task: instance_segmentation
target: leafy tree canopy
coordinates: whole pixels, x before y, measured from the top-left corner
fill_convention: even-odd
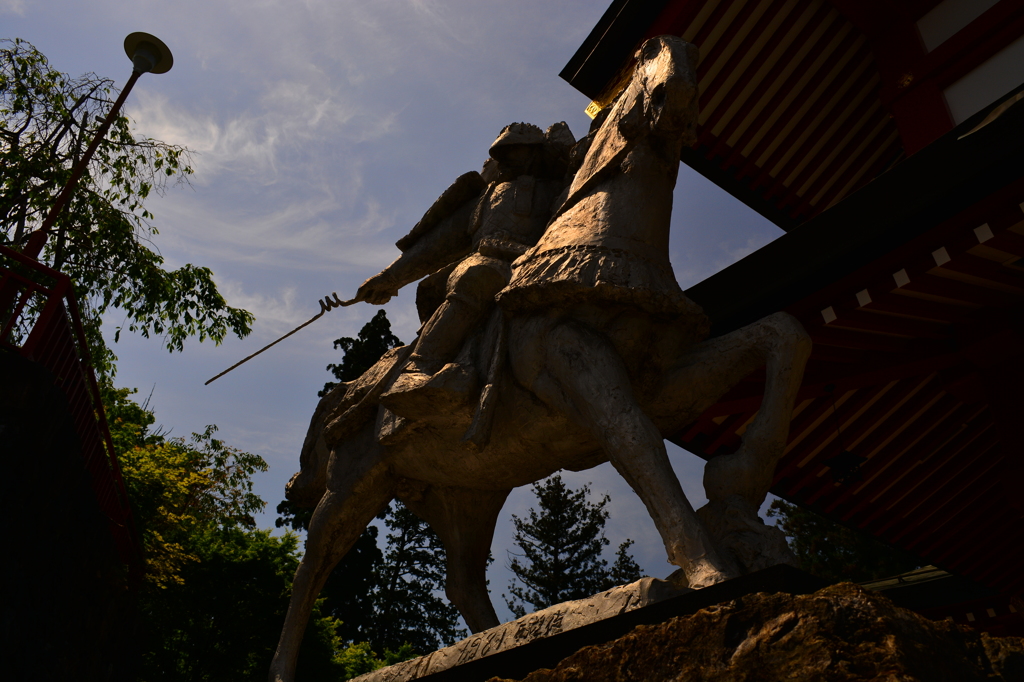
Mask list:
[[[823,579],[835,582],[850,581],[859,582],[893,576],[919,568],[923,563],[918,556],[891,547],[865,533],[848,528],[813,512],[781,500],[774,500],[767,511],[769,517],[778,518],[777,525],[784,533],[802,569]]]
[[[152,241],[158,232],[144,203],[151,193],[161,194],[169,185],[185,182],[192,172],[189,149],[132,134],[128,117],[119,116],[103,140],[51,234],[39,260],[71,276],[83,306],[98,369],[113,372],[112,362],[98,330],[100,316],[114,307],[124,312],[128,330],[161,336],[168,350],[182,350],[184,340],[193,335],[220,343],[230,332],[242,337],[248,334],[254,317],[245,310],[230,307],[218,291],[209,269],[189,264],[169,271]],[[0,242],[20,251],[31,233],[40,227],[49,209],[119,93],[112,80],[89,73],[74,78],[53,69],[43,55],[26,40],[0,40]]]
[[[146,402],[140,405],[131,400],[132,390],[111,388],[108,384],[102,391],[116,453],[120,462],[134,516],[143,541],[147,573],[139,595],[141,660],[138,678],[144,682],[169,680],[224,681],[263,679],[269,666],[288,604],[292,577],[298,565],[297,538],[292,532],[276,538],[267,531],[255,530],[252,515],[263,508],[264,502],[252,492],[252,475],[268,468],[261,457],[230,447],[214,437],[216,426],[187,438],[171,438],[153,426],[156,418]],[[337,659],[343,649],[335,620],[318,612],[313,617],[299,658],[305,680],[337,680],[345,666]]]
[[[189,546],[196,558],[180,571],[181,582],[162,590],[147,590],[140,599],[143,622],[143,663],[140,678],[143,682],[181,681],[236,682],[264,679],[275,650],[288,604],[292,577],[298,564],[297,539],[292,533],[276,538],[267,531],[205,525],[195,530]],[[303,679],[333,682],[339,678],[343,666],[335,659],[342,649],[334,630],[334,620],[314,612],[300,651],[299,666]]]
[[[510,610],[518,617],[526,615],[528,603],[536,610],[566,601],[588,597],[615,586],[635,581],[641,577],[640,568],[628,551],[633,542],[628,539],[619,546],[612,567],[602,556],[605,547],[611,544],[603,533],[609,514],[605,508],[610,499],[607,494],[595,503],[590,501],[590,488],[586,484],[577,490],[568,489],[559,474],[534,484],[533,491],[537,498],[539,509],[531,508],[525,519],[512,515],[515,528],[514,543],[521,553],[510,552],[509,568],[516,577],[509,585],[510,597],[503,595]]]
[[[186,438],[167,439],[161,432],[150,430],[156,418],[144,403],[142,407],[128,398],[134,391],[108,387],[103,390],[108,422],[137,525],[141,533],[147,561],[146,578],[159,587],[182,582],[181,571],[188,562],[196,560],[192,535],[205,526],[252,528],[255,524],[251,515],[263,509],[265,503],[252,492],[252,474],[267,470],[266,462],[259,456],[232,448],[215,438],[216,426],[208,426],[203,433]]]

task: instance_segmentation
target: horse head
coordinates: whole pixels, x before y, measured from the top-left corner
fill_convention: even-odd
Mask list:
[[[637,65],[627,93],[625,106],[632,112],[642,113],[641,119],[649,131],[661,135],[679,136],[683,144],[692,144],[696,139],[696,129],[698,114],[698,85],[695,71],[699,57],[698,48],[677,37],[665,35],[654,37],[646,41],[635,54]],[[629,123],[624,121],[619,125],[628,127]]]
[[[586,158],[574,178],[567,201],[559,213],[570,207],[586,187],[590,186],[604,170],[615,167],[634,145],[653,136],[658,138],[656,146],[674,165],[678,163],[678,152],[683,144],[691,145],[695,140],[698,117],[699,94],[696,71],[699,55],[697,47],[677,37],[665,35],[648,39],[635,54],[636,63],[629,82],[615,100],[598,130],[593,133]]]

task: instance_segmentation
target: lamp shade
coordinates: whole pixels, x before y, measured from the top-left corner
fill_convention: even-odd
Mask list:
[[[142,32],[135,32],[125,37],[124,48],[126,53],[136,66],[136,70],[147,71],[156,74],[165,73],[170,70],[173,64],[173,57],[171,51],[161,40],[150,34]],[[149,68],[139,68],[139,61],[137,55],[143,57],[142,64],[149,63]]]

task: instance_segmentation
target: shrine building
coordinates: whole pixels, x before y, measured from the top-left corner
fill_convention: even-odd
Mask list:
[[[775,474],[773,494],[909,551],[938,568],[922,571],[921,582],[941,575],[961,582],[914,604],[921,611],[1006,635],[1024,628],[1024,450],[1019,430],[1024,421],[1024,53],[1024,0],[615,0],[563,70],[562,77],[592,100],[591,114],[613,101],[643,39],[664,33],[680,36],[699,47],[700,126],[698,140],[680,159],[787,232],[783,236],[685,292],[711,317],[714,335],[724,334],[780,309],[797,316],[813,339],[814,348],[792,417],[788,446]],[[765,385],[763,371],[750,376],[671,441],[705,458],[733,451],[758,410]]]

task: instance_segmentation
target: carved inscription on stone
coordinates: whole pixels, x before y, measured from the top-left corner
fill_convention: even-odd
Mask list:
[[[603,592],[590,598],[562,603],[473,635],[460,642],[420,658],[404,662],[355,678],[359,682],[406,682],[520,646],[645,606],[690,590],[678,587],[669,581],[650,578],[644,578],[639,581]]]

